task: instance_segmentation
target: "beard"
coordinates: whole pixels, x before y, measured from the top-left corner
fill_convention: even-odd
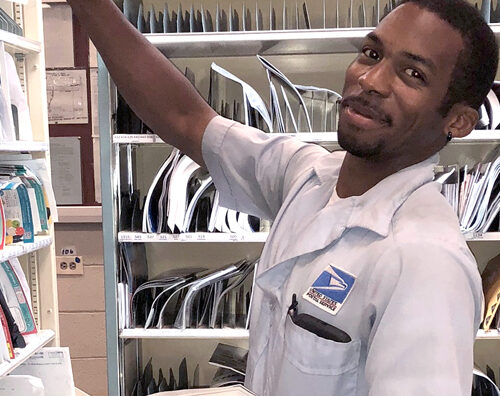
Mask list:
[[[382,140],[380,140],[373,142],[365,142],[362,135],[367,132],[362,131],[358,128],[351,126],[342,125],[342,121],[340,117],[338,127],[338,143],[340,147],[352,155],[361,158],[371,160],[378,159],[383,152],[384,148],[384,144]]]
[[[352,155],[361,158],[370,160],[378,160],[382,154],[385,148],[385,142],[383,137],[375,131],[367,130],[363,130],[355,125],[350,124],[344,117],[346,107],[351,106],[360,106],[368,112],[368,116],[374,117],[381,122],[381,127],[392,127],[393,121],[391,116],[383,111],[379,104],[371,100],[369,100],[363,95],[356,96],[352,95],[343,98],[339,103],[341,109],[339,113],[338,126],[338,142],[340,147]]]

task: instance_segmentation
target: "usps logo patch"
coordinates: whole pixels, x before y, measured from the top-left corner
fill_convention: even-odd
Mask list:
[[[302,297],[320,308],[334,315],[338,313],[353,288],[356,278],[352,275],[331,265],[329,265],[306,291]]]

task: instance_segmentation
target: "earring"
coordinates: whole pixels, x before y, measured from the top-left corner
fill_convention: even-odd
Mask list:
[[[452,140],[453,137],[451,132],[448,132],[447,139],[448,142]]]

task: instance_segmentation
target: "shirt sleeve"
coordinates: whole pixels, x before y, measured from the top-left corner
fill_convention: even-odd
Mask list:
[[[297,177],[306,169],[311,167],[307,159],[315,154],[327,151],[318,146],[302,142],[295,138],[268,134],[251,127],[218,116],[211,120],[204,133],[202,147],[203,158],[218,191],[220,195],[220,204],[225,207],[267,219],[274,219],[283,201]]]
[[[365,375],[368,382],[370,396],[383,396],[397,394],[408,396],[435,395],[452,395],[471,396],[473,361],[473,347],[480,320],[482,295],[480,277],[469,253],[460,250],[456,251],[431,244],[422,249],[422,244],[411,243],[397,248],[384,257],[380,265],[397,269],[390,274],[379,273],[381,279],[374,288],[371,298],[379,308],[375,315],[375,320],[369,341]],[[392,286],[385,292],[384,279],[388,279]]]

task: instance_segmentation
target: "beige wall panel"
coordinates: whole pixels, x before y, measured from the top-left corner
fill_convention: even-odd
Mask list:
[[[61,346],[66,346],[70,347],[70,353],[72,358],[92,357],[106,357],[105,312],[98,313],[60,313]]]
[[[77,255],[83,256],[84,261],[84,265],[103,265],[103,250],[102,229],[102,225],[97,223],[87,224],[66,224],[58,223],[55,228],[56,252],[57,256],[61,254],[61,249],[63,248],[72,246],[76,248]]]
[[[58,282],[59,308],[60,312],[67,311],[103,311],[105,306],[104,289],[104,267],[99,265],[85,266],[83,275],[67,276],[69,275],[58,275]]]
[[[75,386],[84,391],[92,396],[107,396],[107,371],[106,364],[107,360],[104,358],[97,358],[95,359],[72,359],[73,377],[74,375]]]

